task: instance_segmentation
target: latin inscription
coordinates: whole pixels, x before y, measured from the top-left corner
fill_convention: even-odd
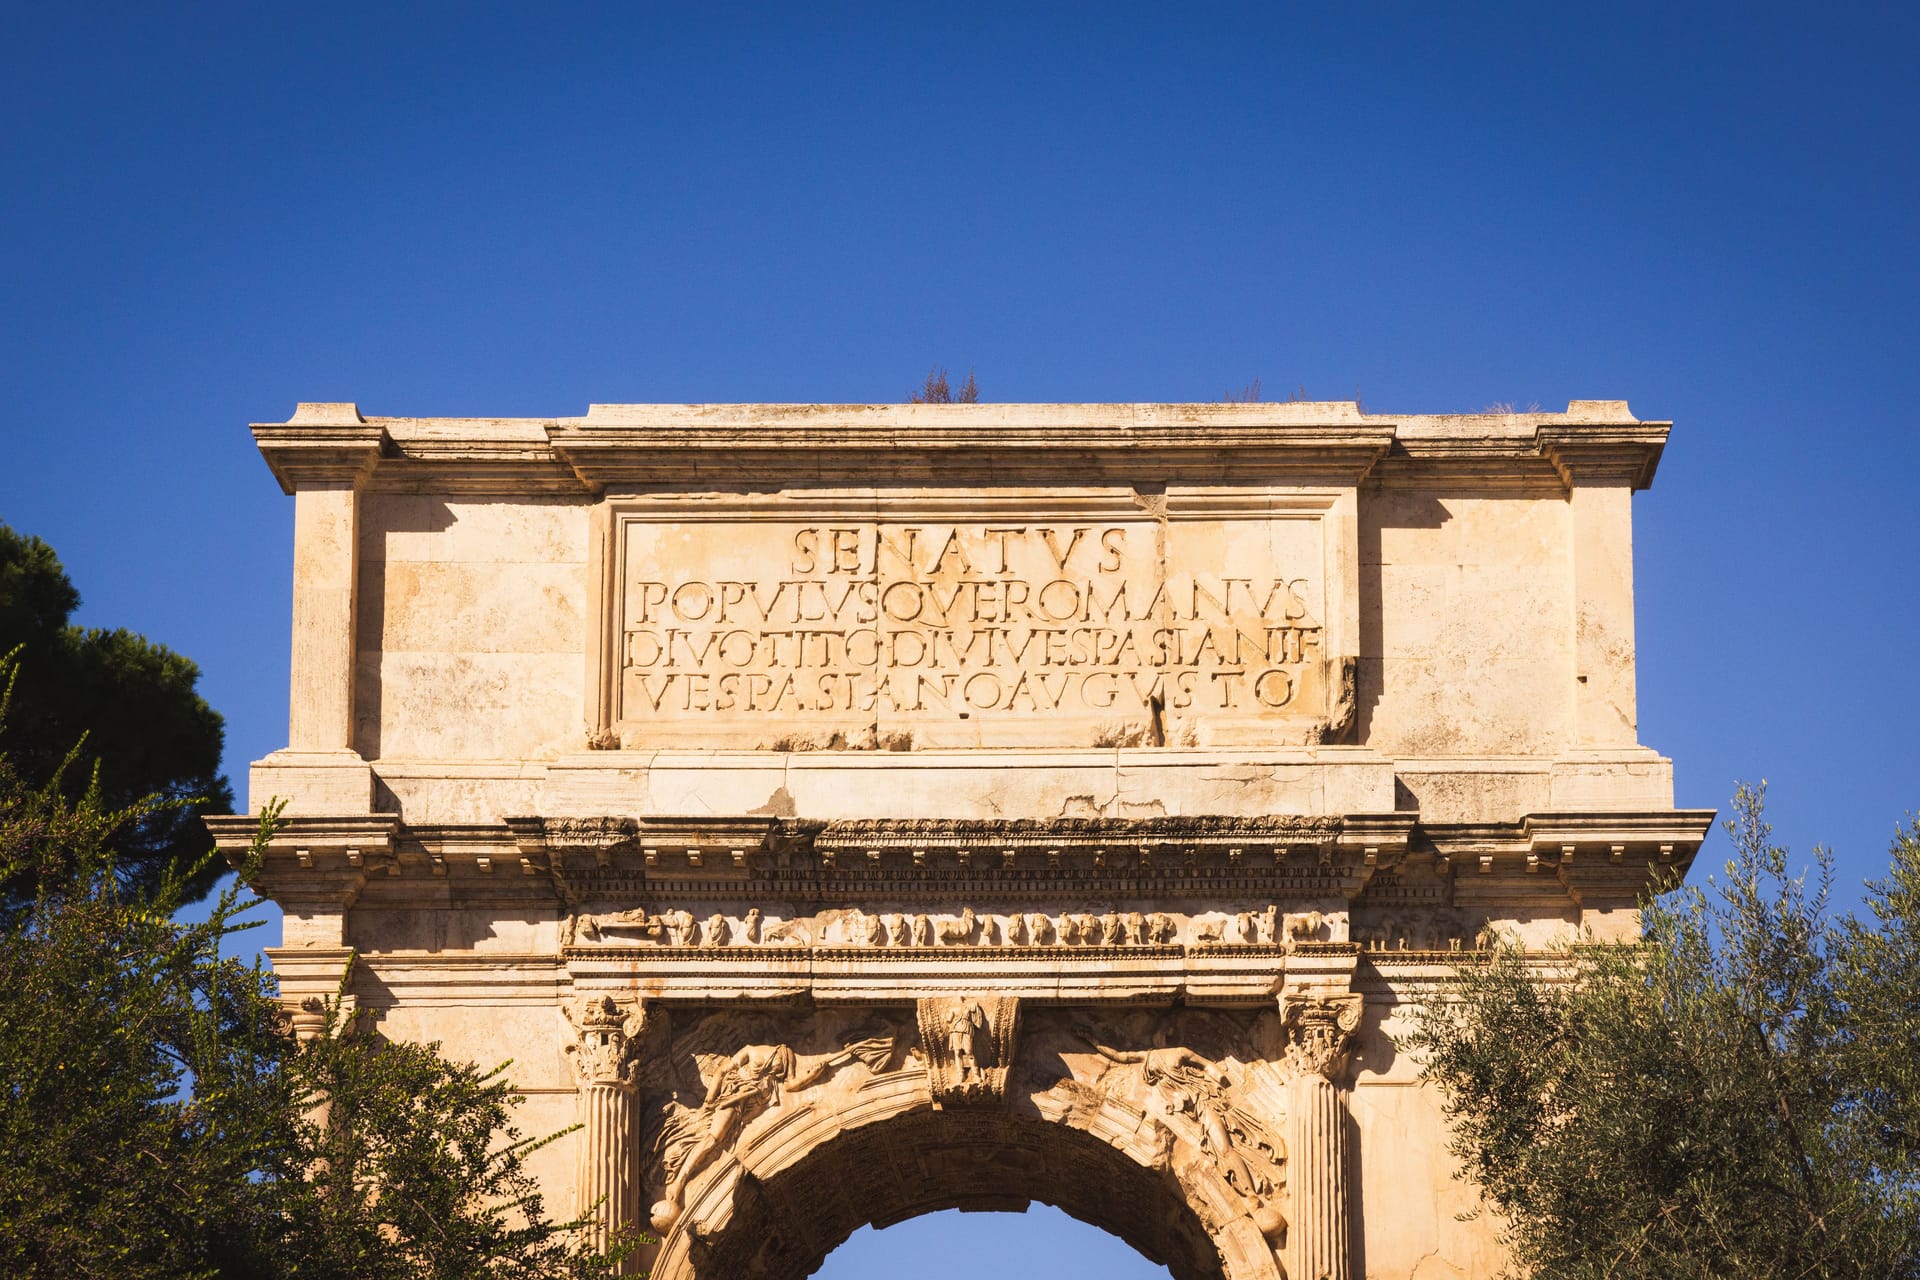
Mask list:
[[[639,522],[629,526],[618,655],[623,721],[830,713],[843,717],[959,719],[1066,714],[1131,722],[1181,714],[1315,715],[1323,650],[1317,521],[1194,524],[1171,531],[1163,523],[742,523],[697,528]]]

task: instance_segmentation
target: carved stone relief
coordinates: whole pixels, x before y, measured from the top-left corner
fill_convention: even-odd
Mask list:
[[[1358,1029],[1364,1006],[1364,997],[1358,994],[1335,994],[1299,993],[1288,991],[1280,996],[1280,1014],[1287,1036],[1286,1061],[1291,1069],[1334,1079],[1344,1070],[1347,1051],[1354,1033]]]
[[[829,1047],[816,1045],[826,1029],[813,1021],[796,1016],[780,1019],[758,1014],[714,1013],[694,1020],[684,1031],[677,1031],[648,1082],[656,1102],[651,1148],[662,1194],[649,1215],[656,1230],[667,1232],[678,1222],[688,1184],[738,1143],[746,1129],[763,1114],[786,1105],[789,1096],[839,1086],[835,1076],[854,1066],[873,1076],[895,1069],[913,1034],[896,1020],[877,1015],[838,1028]]]
[[[637,1002],[624,1003],[611,996],[597,995],[562,1006],[576,1037],[564,1047],[582,1086],[631,1084],[637,1075],[637,1054],[645,1015]]]
[[[1049,1063],[1064,1064],[1070,1072],[1033,1096],[1043,1115],[1097,1131],[1110,1127],[1149,1164],[1174,1178],[1214,1231],[1225,1225],[1224,1209],[1198,1190],[1216,1178],[1235,1201],[1232,1212],[1249,1218],[1272,1246],[1284,1239],[1285,1216],[1280,1206],[1286,1182],[1287,1151],[1278,1129],[1284,1118],[1273,1106],[1279,1095],[1258,1088],[1257,1032],[1252,1021],[1212,1012],[1114,1014],[1093,1009],[1050,1012],[1035,1028],[1035,1053],[1022,1082],[1040,1086]]]
[[[1478,931],[1469,931],[1459,913],[1450,909],[1408,910],[1393,911],[1374,908],[1359,915],[1352,928],[1352,940],[1368,951],[1458,951],[1480,948],[1484,942]]]
[[[561,923],[560,939],[562,947],[655,945],[679,947],[805,947],[811,940],[811,924],[804,920],[767,920],[759,908],[750,908],[739,916],[716,912],[701,919],[684,910],[648,911],[645,905],[628,909],[597,913],[579,912],[569,914]]]
[[[993,1102],[1004,1096],[1007,1076],[1014,1060],[1021,1002],[1011,997],[965,997],[921,999],[917,1009],[922,1049],[927,1061],[933,1097],[938,1104]]]
[[[1257,910],[1181,912],[1109,909],[1063,912],[993,912],[964,906],[958,914],[852,909],[825,911],[814,917],[769,917],[757,906],[740,913],[714,912],[701,917],[686,909],[637,907],[570,914],[561,922],[560,943],[565,948],[654,946],[710,949],[764,947],[934,948],[1255,946],[1288,949],[1300,942],[1346,941],[1346,916],[1339,912],[1283,912],[1276,903]]]

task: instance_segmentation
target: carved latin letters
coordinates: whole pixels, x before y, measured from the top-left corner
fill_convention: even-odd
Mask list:
[[[822,716],[819,734],[788,733],[787,748],[911,745],[911,735],[848,729],[858,717],[956,720],[982,716],[1078,718],[1080,739],[1139,737],[1169,714],[1277,715],[1302,721],[1299,740],[1336,740],[1352,723],[1351,676],[1325,648],[1322,529],[1317,519],[1264,524],[1263,551],[1170,574],[1164,558],[1164,531],[1152,524],[777,524],[744,517],[731,529],[725,572],[664,554],[658,529],[645,520],[627,523],[612,643],[618,666],[618,715],[623,721],[724,723],[775,716],[792,725]]]

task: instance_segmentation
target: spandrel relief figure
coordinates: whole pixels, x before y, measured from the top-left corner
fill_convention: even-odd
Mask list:
[[[669,1158],[669,1179],[661,1202],[655,1205],[652,1216],[656,1230],[669,1231],[678,1218],[687,1182],[710,1162],[714,1155],[733,1141],[745,1124],[763,1111],[780,1104],[780,1093],[788,1089],[796,1071],[794,1053],[789,1045],[747,1045],[728,1058],[711,1083],[700,1108],[674,1118],[663,1135],[663,1143],[677,1150]]]
[[[875,1074],[889,1070],[903,1037],[898,1028],[877,1022],[863,1025],[846,1034],[839,1050],[806,1062],[789,1043],[749,1043],[726,1055],[699,1053],[697,1046],[718,1039],[723,1041],[743,1030],[727,1015],[716,1015],[691,1035],[694,1056],[712,1064],[703,1099],[699,1108],[671,1107],[657,1143],[666,1182],[663,1198],[652,1207],[654,1229],[668,1232],[679,1219],[688,1183],[736,1143],[749,1124],[765,1112],[782,1105],[784,1096],[807,1090],[847,1065],[859,1063]]]
[[[1106,1065],[1094,1085],[1099,1094],[1138,1106],[1141,1113],[1199,1153],[1236,1192],[1262,1202],[1273,1195],[1284,1156],[1280,1143],[1263,1124],[1232,1100],[1234,1081],[1226,1068],[1176,1040],[1175,1030],[1163,1025],[1154,1032],[1151,1048],[1132,1050],[1115,1048],[1098,1028],[1082,1023],[1076,1028],[1080,1037]]]

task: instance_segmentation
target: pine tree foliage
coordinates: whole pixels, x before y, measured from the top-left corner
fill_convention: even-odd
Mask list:
[[[224,868],[202,858],[205,842],[199,814],[231,812],[232,790],[220,769],[224,740],[224,720],[197,691],[199,669],[190,659],[128,630],[80,627],[69,622],[81,599],[49,545],[0,524],[0,655],[18,651],[34,679],[17,689],[9,720],[8,755],[21,778],[36,786],[60,776],[73,802],[90,780],[100,788],[98,810],[117,814],[110,838],[117,873],[128,886],[151,892],[172,875],[189,902],[203,898]],[[30,871],[18,870],[0,880],[0,902],[23,905],[35,896]],[[157,796],[176,803],[143,803]]]
[[[1441,1088],[1454,1129],[1453,1152],[1498,1218],[1519,1275],[1587,1280],[1920,1276],[1920,1144],[1916,1144],[1920,1007],[1915,995],[1915,931],[1920,922],[1920,840],[1909,826],[1894,844],[1892,877],[1872,890],[1872,920],[1829,919],[1830,855],[1818,850],[1811,876],[1795,877],[1763,818],[1763,789],[1740,789],[1727,827],[1734,853],[1711,888],[1678,887],[1647,906],[1640,945],[1572,945],[1541,955],[1507,944],[1484,963],[1463,965],[1444,998],[1425,1004],[1403,1046],[1421,1057],[1424,1077]]]

